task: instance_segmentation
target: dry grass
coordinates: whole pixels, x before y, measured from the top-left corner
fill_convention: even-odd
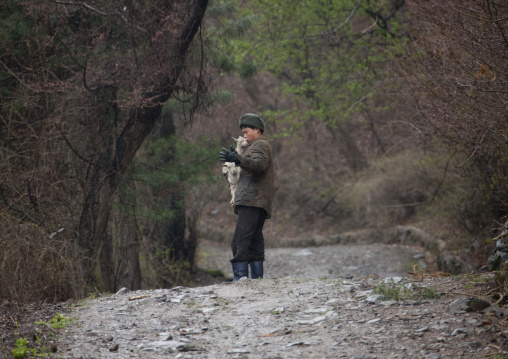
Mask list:
[[[23,302],[38,301],[42,299],[55,302],[65,300],[72,296],[72,285],[74,278],[75,262],[72,257],[68,242],[57,237],[51,238],[36,226],[32,226],[14,221],[7,221],[5,217],[0,230],[3,234],[0,243],[0,298],[9,298]]]
[[[355,175],[336,176],[333,181],[317,183],[305,175],[305,171],[297,172],[283,172],[278,178],[278,191],[274,202],[277,221],[287,223],[308,231],[314,225],[320,231],[327,228],[334,233],[372,228],[382,229],[398,225],[416,224],[428,230],[441,230],[445,232],[474,230],[482,220],[481,215],[481,195],[473,201],[475,184],[470,178],[462,177],[460,171],[454,165],[458,160],[441,157],[437,154],[426,155],[410,150],[388,157],[383,157],[374,162],[366,169]]]

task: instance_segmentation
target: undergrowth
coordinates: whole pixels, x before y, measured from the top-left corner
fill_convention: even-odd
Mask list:
[[[429,288],[425,287],[421,287],[411,283],[404,285],[397,285],[391,281],[390,283],[382,283],[377,286],[373,289],[373,293],[383,295],[387,299],[399,300],[414,299],[436,299],[440,297],[440,294],[436,290]]]
[[[50,345],[45,341],[40,338],[41,334],[41,330],[36,330],[36,332],[33,336],[33,342],[29,342],[26,338],[17,338],[15,346],[11,351],[13,358],[17,359],[29,357],[49,357],[51,353],[56,351],[56,345]],[[53,329],[66,329],[73,321],[72,319],[68,318],[58,312],[50,321],[49,326]],[[43,321],[37,321],[33,324],[38,325],[47,326],[48,324]],[[51,337],[55,340],[55,333],[51,333]]]

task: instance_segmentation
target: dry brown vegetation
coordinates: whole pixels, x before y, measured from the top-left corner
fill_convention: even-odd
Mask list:
[[[135,41],[115,43],[131,56],[127,62],[106,59],[105,51],[111,45],[101,32],[116,26],[126,40],[132,28],[118,17],[102,29],[90,29],[89,18],[101,15],[87,8],[75,7],[66,21],[84,31],[69,39],[78,42],[90,61],[71,57],[69,62],[52,67],[57,56],[45,59],[44,54],[68,55],[66,46],[58,47],[59,32],[52,33],[46,42],[36,38],[37,51],[27,48],[29,55],[2,44],[8,50],[1,59],[6,70],[3,85],[12,92],[1,92],[0,233],[0,297],[29,301],[40,299],[59,301],[75,296],[82,297],[94,291],[114,291],[123,285],[134,289],[187,283],[191,280],[199,219],[215,227],[232,230],[235,220],[229,205],[229,191],[217,165],[208,166],[222,146],[232,143],[231,137],[238,136],[237,119],[242,113],[282,110],[299,106],[294,97],[285,96],[279,88],[285,78],[262,72],[245,79],[232,72],[226,76],[210,67],[204,73],[200,57],[189,57],[194,61],[172,67],[174,58],[152,56],[145,62],[135,53],[159,54],[162,47],[183,51],[170,37],[183,36],[185,21],[195,15],[189,7],[180,20],[173,22],[176,11],[158,25],[167,38],[152,27],[152,40],[139,33],[140,49]],[[266,236],[298,237],[310,233],[325,235],[362,229],[384,229],[399,225],[415,225],[459,250],[480,267],[488,255],[490,230],[498,228],[507,208],[506,197],[506,91],[507,8],[502,1],[472,1],[465,5],[459,0],[446,0],[438,4],[406,0],[403,8],[404,29],[397,36],[407,39],[406,46],[393,51],[383,70],[390,75],[372,85],[375,96],[366,99],[364,108],[333,129],[317,119],[282,121],[275,116],[265,118],[274,153],[277,177],[273,219],[266,223]],[[197,145],[203,152],[178,164],[174,134],[190,143],[205,135],[206,140]],[[230,102],[219,103],[205,97],[206,108],[199,107],[202,94],[227,90],[233,94]],[[196,173],[185,176],[177,172],[201,165],[201,173],[213,173],[213,181],[194,183]],[[163,114],[162,104],[172,95],[182,101]],[[152,26],[150,12],[144,14],[134,26]],[[146,174],[154,169],[153,177],[172,177],[149,183]],[[148,162],[153,153],[162,153],[160,162]],[[188,51],[201,54],[201,42]],[[170,141],[158,148],[149,146],[161,140]],[[288,132],[290,125],[299,125],[302,131]],[[476,240],[480,245],[476,251],[468,251]],[[48,20],[41,11],[40,26]],[[137,151],[150,132],[149,142]],[[27,14],[33,14],[35,7],[27,6]]]
[[[449,146],[450,152],[459,151],[465,158],[456,166],[478,180],[479,195],[485,195],[494,216],[498,218],[506,214],[506,187],[503,183],[507,173],[507,130],[506,121],[508,68],[505,56],[508,50],[508,21],[506,16],[508,9],[506,2],[493,0],[464,2],[456,0],[448,0],[443,2],[433,3],[420,1],[410,2],[411,8],[419,14],[412,19],[415,39],[411,42],[402,64],[408,91],[415,103],[415,123],[422,131],[437,136]]]
[[[186,56],[199,29],[208,1],[153,1],[148,4],[128,3],[120,10],[114,2],[69,3],[49,2],[28,2],[13,0],[0,4],[2,90],[0,96],[1,179],[0,183],[1,219],[1,256],[2,273],[0,297],[22,300],[63,300],[70,297],[82,297],[95,290],[113,291],[123,280],[139,286],[139,272],[135,272],[136,264],[128,263],[136,252],[139,237],[134,225],[130,229],[136,240],[125,238],[125,245],[117,246],[115,234],[112,209],[120,182],[129,182],[127,171],[137,151],[160,119],[164,102],[173,96],[198,93],[195,87],[200,75],[200,65],[186,60]],[[181,247],[175,245],[169,257],[179,259]],[[124,229],[134,222],[120,221]],[[174,208],[181,210],[179,202],[175,201]],[[182,223],[182,219],[174,221],[174,227]],[[114,254],[112,248],[123,248]],[[181,244],[187,239],[178,236]],[[28,285],[33,286],[28,290],[21,290]]]

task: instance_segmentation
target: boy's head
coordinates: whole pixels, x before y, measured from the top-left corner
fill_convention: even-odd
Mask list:
[[[239,124],[240,129],[242,129],[242,127],[247,127],[255,129],[256,128],[260,130],[261,134],[263,134],[265,125],[264,122],[258,115],[250,113],[246,113],[240,117]]]

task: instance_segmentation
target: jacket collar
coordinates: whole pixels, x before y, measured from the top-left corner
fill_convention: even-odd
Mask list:
[[[258,137],[249,144],[250,145],[251,145],[256,142],[263,140],[267,140],[267,138],[263,135],[261,135]]]

